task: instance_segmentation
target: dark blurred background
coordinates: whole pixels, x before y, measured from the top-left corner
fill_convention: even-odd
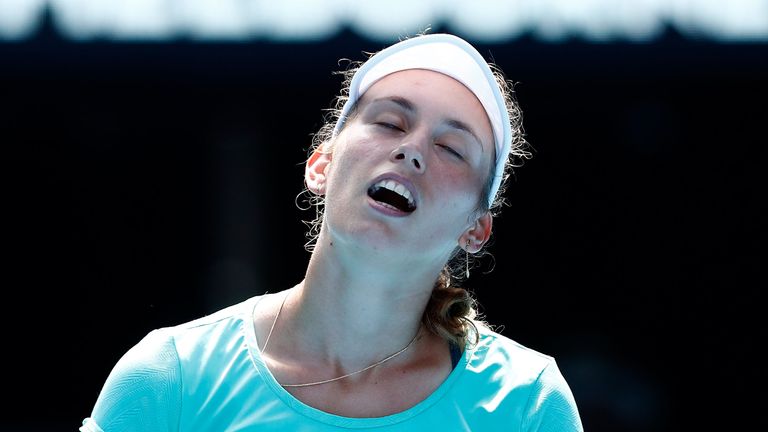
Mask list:
[[[24,14],[9,17],[9,0],[0,3],[0,134],[5,225],[3,275],[6,347],[3,357],[11,406],[0,422],[0,430],[75,430],[90,411],[113,364],[150,330],[191,320],[260,293],[287,289],[302,279],[308,258],[302,221],[314,215],[296,208],[308,145],[340,85],[339,58],[364,59],[362,52],[378,50],[410,32],[366,33],[364,24],[344,24],[328,34],[270,37],[127,36],[107,26],[83,35],[67,27],[63,12],[45,7],[26,34],[11,25]],[[556,358],[574,393],[587,431],[652,431],[761,429],[764,425],[766,370],[760,359],[765,337],[766,158],[768,33],[724,38],[679,17],[676,22],[664,21],[641,36],[557,32],[546,26],[488,36],[437,20],[417,23],[466,37],[514,79],[534,157],[518,170],[506,194],[511,204],[495,222],[491,254],[466,284],[476,293],[490,322],[503,327],[502,334]],[[751,2],[757,11],[744,15],[768,21],[766,2]]]

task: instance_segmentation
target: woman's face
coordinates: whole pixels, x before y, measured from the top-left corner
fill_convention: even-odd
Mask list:
[[[336,138],[325,173],[326,210],[324,223],[334,241],[359,244],[372,253],[399,258],[433,261],[438,268],[442,267],[457,245],[464,246],[462,235],[476,226],[478,204],[486,198],[483,191],[489,175],[494,154],[492,128],[482,105],[470,90],[454,79],[436,72],[424,70],[407,70],[388,75],[371,86],[358,103],[356,114]]]

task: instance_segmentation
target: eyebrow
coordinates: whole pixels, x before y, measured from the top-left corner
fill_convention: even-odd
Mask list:
[[[470,135],[476,142],[479,146],[482,153],[484,150],[481,141],[470,126],[464,122],[454,119],[448,119],[444,123],[451,128]],[[374,99],[371,103],[392,102],[398,105],[406,111],[412,114],[417,112],[415,105],[407,99],[399,96],[393,96],[389,97],[386,97]]]
[[[398,105],[402,108],[410,113],[414,113],[418,111],[417,110],[413,103],[406,99],[402,97],[396,96],[386,97],[374,99],[371,103],[392,102]]]
[[[446,123],[449,127],[466,133],[473,137],[475,141],[480,148],[482,154],[484,150],[480,140],[471,128],[470,126],[465,123],[458,120],[453,119],[449,119]]]

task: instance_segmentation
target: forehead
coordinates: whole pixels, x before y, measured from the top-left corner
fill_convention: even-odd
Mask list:
[[[481,103],[471,90],[458,81],[446,75],[434,71],[418,69],[412,69],[392,73],[375,82],[361,97],[360,106],[362,110],[373,101],[394,97],[404,98],[412,103],[418,114],[427,117],[433,117],[441,120],[454,119],[469,125],[480,138],[484,145],[493,146],[493,136],[489,118]]]

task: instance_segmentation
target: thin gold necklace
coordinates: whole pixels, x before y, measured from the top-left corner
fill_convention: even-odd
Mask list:
[[[357,371],[334,378],[320,381],[298,384],[279,384],[283,387],[306,387],[324,384],[340,380],[366,371],[382,364],[398,356],[410,348],[418,338],[421,332],[421,325],[416,334],[410,342],[403,348],[397,352],[388,356],[381,360]],[[288,294],[286,294],[274,319],[264,344],[261,350],[262,355],[265,352],[275,326],[288,296]]]

